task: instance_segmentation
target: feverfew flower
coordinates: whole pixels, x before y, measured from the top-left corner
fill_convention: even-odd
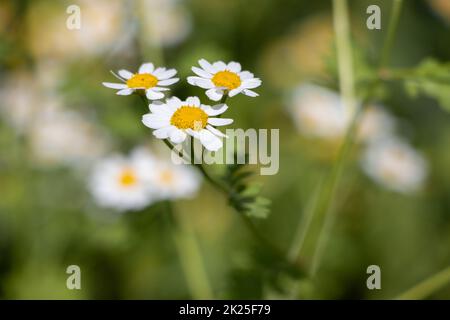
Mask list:
[[[327,139],[340,139],[344,134],[348,124],[349,120],[344,107],[340,96],[336,93],[326,88],[310,84],[302,84],[295,89],[292,99],[288,106],[288,110],[291,114],[298,130],[306,135]]]
[[[394,133],[396,124],[393,116],[389,113],[380,105],[376,104],[372,104],[367,107],[364,111],[359,121],[357,132],[357,138],[362,142],[368,142],[390,136]]]
[[[99,205],[104,207],[117,209],[121,211],[132,210],[139,210],[151,204],[155,199],[151,184],[151,180],[154,173],[154,158],[151,153],[143,149],[135,149],[129,158],[118,155],[112,156],[99,161],[94,168],[90,178],[89,185],[90,190],[94,198]]]
[[[390,138],[377,141],[369,145],[362,160],[362,166],[364,171],[374,180],[384,186],[392,190],[404,193],[414,192],[422,186],[427,174],[427,167],[426,162],[420,154],[409,145],[395,138]]]
[[[255,97],[259,95],[251,90],[260,86],[262,81],[258,78],[255,78],[253,74],[248,71],[241,71],[241,65],[236,62],[231,62],[227,64],[221,61],[218,61],[211,64],[203,58],[199,62],[201,68],[196,67],[192,67],[192,71],[199,76],[192,76],[187,79],[189,84],[201,87],[202,88],[207,89],[206,94],[212,101],[219,101],[226,93],[230,98],[242,92],[244,94],[251,97]]]
[[[163,99],[164,95],[163,91],[166,91],[170,89],[164,87],[176,83],[180,79],[172,77],[178,72],[174,69],[168,69],[160,67],[155,69],[154,65],[151,63],[145,63],[140,66],[138,73],[134,74],[126,70],[119,70],[117,78],[126,83],[114,83],[104,82],[103,85],[109,88],[118,89],[117,95],[129,95],[138,90],[144,90],[148,99],[153,100]]]
[[[201,182],[201,178],[192,166],[185,164],[175,165],[169,160],[163,160],[157,159],[154,164],[154,169],[150,180],[155,195],[158,199],[163,200],[170,199],[189,198],[193,197],[198,190]]]
[[[227,110],[228,106],[224,104],[212,106],[200,104],[199,97],[188,97],[185,102],[175,97],[166,100],[166,103],[157,102],[150,105],[150,113],[143,116],[142,121],[149,128],[156,129],[153,133],[156,138],[163,139],[169,139],[172,143],[177,144],[181,143],[190,135],[195,138],[199,139],[203,146],[208,150],[213,151],[218,151],[223,145],[222,138],[226,136],[213,126],[223,126],[233,123],[232,119],[219,118],[213,117],[221,114]]]
[[[77,166],[88,164],[102,156],[109,149],[109,143],[107,135],[92,121],[81,114],[74,111],[55,107],[55,108],[43,111],[34,116],[35,118],[33,123],[29,129],[29,138],[32,155],[39,164],[46,165],[58,165],[63,164]]]
[[[176,45],[185,40],[192,30],[192,21],[190,13],[180,1],[176,0],[144,0],[140,2],[140,8],[142,15],[142,32],[147,35],[142,39],[154,46],[161,46],[166,47]]]

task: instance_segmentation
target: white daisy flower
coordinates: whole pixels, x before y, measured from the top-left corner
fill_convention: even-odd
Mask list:
[[[155,194],[158,199],[163,200],[169,199],[190,198],[194,196],[200,187],[201,178],[192,166],[187,164],[176,165],[167,160],[157,160],[154,164],[154,170],[151,179],[151,183]]]
[[[359,121],[357,132],[357,139],[362,142],[368,142],[384,138],[390,136],[395,132],[396,122],[394,118],[383,106],[376,104],[372,104],[367,107],[364,111]]]
[[[157,129],[153,131],[154,136],[160,139],[169,139],[172,143],[177,144],[181,143],[190,135],[198,139],[207,150],[216,151],[223,147],[222,137],[227,137],[213,126],[224,126],[233,123],[232,119],[219,118],[213,117],[221,114],[227,110],[228,106],[225,104],[220,104],[212,107],[208,105],[200,104],[199,97],[188,97],[185,102],[175,97],[166,100],[166,103],[159,102],[150,104],[150,113],[143,116],[142,121],[148,128]]]
[[[326,139],[339,139],[343,136],[348,125],[349,119],[347,115],[340,96],[335,92],[320,86],[309,84],[302,84],[295,89],[291,100],[287,107],[292,116],[296,126],[300,132],[306,135]]]
[[[88,165],[95,161],[105,153],[109,149],[110,143],[107,134],[90,119],[72,110],[65,110],[62,108],[54,107],[53,109],[43,110],[34,117],[34,121],[29,129],[29,143],[31,150],[31,154],[39,165],[68,165],[76,167]]]
[[[244,94],[251,97],[255,97],[259,95],[251,90],[260,86],[262,81],[258,78],[255,78],[253,74],[248,71],[241,71],[241,65],[236,62],[231,62],[227,64],[221,61],[218,61],[211,64],[204,59],[199,60],[200,68],[196,67],[192,67],[192,71],[199,76],[192,76],[187,79],[189,84],[207,89],[206,94],[212,101],[220,101],[225,93],[230,97],[232,97],[242,92]]]
[[[377,141],[369,145],[362,160],[362,166],[367,175],[382,185],[392,190],[404,193],[417,191],[422,185],[427,175],[427,165],[425,160],[419,153],[406,143],[401,141],[396,138],[390,138]]]
[[[155,198],[151,185],[151,180],[154,173],[154,159],[151,153],[143,149],[135,149],[129,158],[119,155],[112,156],[99,161],[94,168],[89,181],[89,188],[98,205],[109,208],[117,209],[121,211],[142,209],[154,202]]]
[[[170,90],[165,87],[174,84],[180,80],[172,77],[178,72],[174,69],[168,69],[161,67],[155,69],[154,65],[151,63],[145,63],[140,66],[138,73],[134,74],[126,70],[122,70],[118,71],[118,78],[125,83],[115,83],[103,82],[104,87],[120,90],[116,93],[119,95],[129,95],[138,90],[145,90],[146,95],[149,100],[155,100],[162,99],[164,95],[163,91]]]

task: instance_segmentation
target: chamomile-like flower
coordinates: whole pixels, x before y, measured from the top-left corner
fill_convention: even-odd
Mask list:
[[[160,139],[169,139],[172,143],[177,144],[181,143],[190,135],[195,138],[199,139],[202,144],[207,150],[216,151],[220,149],[223,145],[222,138],[226,136],[214,127],[227,125],[232,123],[233,119],[218,118],[213,116],[219,115],[227,110],[228,106],[224,104],[217,105],[212,107],[208,105],[201,104],[198,97],[188,97],[186,101],[182,101],[176,97],[172,97],[164,103],[160,102],[150,104],[150,113],[143,116],[142,120],[143,124],[152,129],[156,129],[153,132],[154,136]]]
[[[380,140],[370,144],[365,153],[362,162],[362,166],[367,175],[380,184],[390,189],[398,192],[407,193],[417,191],[422,186],[427,175],[427,164],[422,155],[415,150],[408,144],[394,137]]]
[[[140,66],[138,73],[134,74],[126,70],[120,70],[117,77],[125,83],[115,83],[103,82],[104,87],[120,90],[116,93],[119,95],[129,95],[138,90],[144,90],[148,99],[151,100],[163,99],[164,95],[163,91],[170,90],[165,87],[178,82],[179,78],[173,78],[177,72],[175,69],[167,69],[163,67],[155,68],[152,63],[145,63]]]
[[[207,89],[206,94],[212,101],[219,101],[226,93],[230,98],[240,93],[242,93],[251,97],[255,97],[259,95],[251,90],[260,86],[262,81],[258,78],[255,78],[251,72],[247,71],[241,71],[241,65],[236,62],[231,62],[227,64],[221,61],[210,63],[204,59],[199,60],[200,68],[196,67],[192,67],[192,70],[197,76],[188,77],[188,83],[192,85]]]
[[[104,207],[117,209],[121,211],[142,209],[155,201],[155,196],[151,187],[151,182],[154,172],[154,158],[151,153],[143,149],[137,149],[128,157],[117,155],[106,158],[102,160],[95,166],[91,175],[89,184],[90,190],[94,198],[99,205]]]
[[[201,179],[197,172],[190,164],[184,164],[176,165],[169,160],[155,159],[153,172],[151,179],[152,188],[155,196],[160,200],[186,198],[190,198],[194,196],[200,187]]]
[[[335,92],[323,87],[311,84],[302,84],[294,90],[290,103],[287,106],[293,118],[294,123],[300,132],[308,136],[321,138],[327,140],[340,139],[344,134],[349,121],[343,104],[340,96]]]

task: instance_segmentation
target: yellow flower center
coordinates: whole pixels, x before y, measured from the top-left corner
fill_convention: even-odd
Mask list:
[[[143,73],[145,74],[138,74],[132,75],[134,76],[129,79],[128,79],[126,83],[129,88],[141,88],[148,89],[156,86],[158,82],[158,79],[154,76],[153,75],[148,73]]]
[[[174,181],[174,177],[173,173],[169,170],[165,170],[161,172],[160,177],[159,177],[161,182],[166,185],[170,185]]]
[[[208,115],[201,109],[197,107],[186,106],[182,106],[174,112],[171,118],[170,123],[179,129],[190,129],[198,131],[206,127],[208,118]]]
[[[136,175],[134,171],[130,169],[124,169],[120,175],[119,178],[119,183],[124,187],[129,187],[134,185],[137,183],[137,179]]]
[[[230,90],[238,88],[241,84],[241,78],[236,73],[225,70],[226,71],[220,71],[215,74],[212,79],[212,82],[218,87],[224,87]]]

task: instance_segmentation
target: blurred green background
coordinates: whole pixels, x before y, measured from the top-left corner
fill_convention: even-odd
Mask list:
[[[231,299],[292,298],[290,289],[297,280],[295,273],[288,270],[249,234],[223,196],[205,182],[194,199],[175,201],[173,208],[181,219],[174,221],[168,214],[164,203],[158,202],[141,211],[119,213],[96,206],[86,186],[93,160],[113,152],[127,153],[137,145],[150,144],[156,148],[161,144],[141,122],[141,116],[148,112],[136,96],[120,97],[100,84],[104,81],[115,82],[108,70],[136,70],[144,61],[175,68],[182,81],[172,87],[172,94],[182,97],[196,95],[206,101],[203,89],[189,86],[185,80],[199,59],[237,61],[263,80],[258,99],[240,95],[230,100],[227,116],[234,119],[233,128],[280,128],[280,172],[276,175],[257,178],[264,184],[263,193],[273,201],[269,218],[255,221],[264,235],[281,248],[287,250],[317,185],[336,157],[336,142],[306,135],[297,129],[289,108],[293,91],[303,83],[318,83],[334,90],[338,89],[331,1],[271,0],[246,0],[50,1],[2,0],[0,8],[0,298],[8,299],[189,299],[198,297],[191,289],[175,242],[180,222],[190,238],[195,235],[214,298]],[[361,147],[354,150],[338,191],[336,220],[323,253],[323,261],[314,279],[301,278],[297,298],[340,299],[389,299],[450,265],[450,135],[449,116],[435,100],[422,95],[412,98],[397,81],[388,82],[377,99],[399,124],[398,134],[419,150],[428,164],[428,174],[419,192],[398,193],[374,182],[360,169]],[[441,62],[450,61],[450,1],[405,1],[391,61],[393,67],[410,68],[430,57]],[[391,8],[391,1],[353,1],[349,3],[357,73],[374,66],[379,57]],[[366,29],[366,7],[371,4],[380,5],[382,12],[382,30]],[[75,264],[82,269],[82,290],[67,290],[66,267]],[[367,290],[366,267],[379,264],[382,274],[382,290]],[[74,3],[81,8],[81,30],[68,30],[66,8]],[[51,129],[59,120],[40,116],[55,108],[74,115],[77,121]],[[449,285],[431,294],[430,298],[450,299]]]

